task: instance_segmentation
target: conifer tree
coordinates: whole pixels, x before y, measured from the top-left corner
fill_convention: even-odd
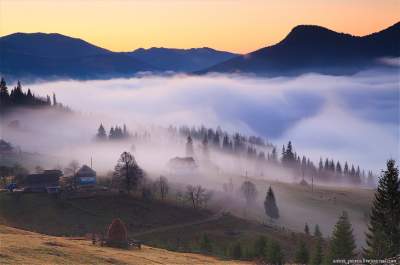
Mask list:
[[[263,236],[261,236],[255,241],[254,246],[254,256],[257,257],[262,258],[260,257],[265,257],[266,253],[267,243],[268,243],[266,238]]]
[[[6,82],[4,78],[1,78],[0,85],[0,104],[3,106],[7,105],[9,102],[9,92],[7,87]]]
[[[310,259],[310,264],[313,265],[321,265],[323,260],[322,243],[322,239],[320,238],[318,238],[313,251],[312,255]]]
[[[57,106],[57,102],[55,93],[53,93],[53,106]]]
[[[399,171],[395,164],[395,160],[391,159],[387,161],[387,168],[381,175],[372,206],[367,236],[367,246],[364,252],[365,256],[369,258],[379,259],[390,258],[398,254],[400,250],[400,190]]]
[[[105,130],[102,124],[101,123],[98,129],[97,135],[96,135],[98,139],[101,139],[102,140],[107,138],[107,135]]]
[[[191,136],[190,135],[187,137],[186,148],[186,156],[189,157],[193,157],[194,153],[193,146],[193,141]]]
[[[322,237],[322,233],[321,232],[318,224],[316,224],[315,227],[314,232],[314,236],[317,237]]]
[[[277,206],[276,201],[273,190],[272,190],[271,186],[270,186],[267,192],[266,197],[264,203],[265,213],[266,211],[267,216],[271,217],[269,218],[278,219],[279,217],[279,210]]]
[[[225,152],[229,152],[232,151],[231,147],[231,143],[230,143],[228,135],[225,134],[223,138],[223,140],[222,147]]]
[[[324,169],[325,171],[329,171],[329,161],[327,157],[325,160],[324,167]]]
[[[310,234],[309,227],[307,223],[305,223],[305,227],[304,230],[305,234],[309,235]]]
[[[111,127],[110,130],[109,135],[109,139],[114,139],[115,137],[115,132],[113,127]]]
[[[320,159],[318,169],[319,176],[322,177],[324,167],[323,166],[323,162],[321,157]]]
[[[209,153],[208,142],[208,138],[206,134],[203,139],[202,144],[203,155],[205,159],[209,159]]]
[[[337,259],[351,259],[356,256],[355,251],[356,247],[354,239],[352,227],[347,214],[344,210],[336,224],[333,230],[330,245],[330,260]]]
[[[220,136],[218,131],[216,131],[216,132],[213,139],[213,143],[214,147],[219,148],[220,148]]]
[[[368,173],[367,182],[368,186],[373,187],[375,186],[375,182],[373,173],[371,172],[373,171],[368,171]]]
[[[349,167],[347,162],[346,160],[344,168],[344,172],[343,172],[346,177],[349,173]]]
[[[278,158],[277,156],[277,152],[275,147],[273,147],[271,154],[271,158],[272,162],[277,162]]]
[[[339,175],[339,178],[342,174],[342,169],[341,165],[339,161],[337,161],[336,168],[336,173],[338,177]]]
[[[283,264],[284,260],[284,256],[283,254],[280,246],[279,243],[273,240],[269,240],[267,246],[266,257],[266,261],[271,264],[278,265],[279,265]]]
[[[295,258],[294,259],[296,263],[307,264],[309,260],[309,252],[304,241],[302,240],[300,240],[295,254]]]

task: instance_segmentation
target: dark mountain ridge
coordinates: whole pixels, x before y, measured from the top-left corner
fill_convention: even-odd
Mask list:
[[[79,79],[98,78],[104,78],[118,76],[130,75],[140,71],[148,71],[155,70],[155,68],[121,53],[117,53],[98,47],[80,39],[70,37],[54,33],[49,34],[41,33],[16,33],[0,38],[0,68],[1,74],[11,79],[20,78],[75,78]]]
[[[20,79],[50,79],[63,78],[86,79],[98,79],[131,76],[140,72],[146,72],[159,73],[167,71],[191,73],[204,73],[213,72],[232,73],[236,72],[266,75],[295,75],[310,72],[314,72],[326,74],[352,74],[371,67],[390,67],[382,64],[379,59],[383,57],[400,57],[400,22],[382,31],[361,37],[336,32],[323,27],[310,25],[301,25],[296,27],[280,42],[274,45],[260,49],[245,55],[238,55],[209,48],[176,49],[162,48],[138,49],[132,52],[114,52],[91,44],[83,40],[54,33],[17,33],[0,37],[0,74],[11,80]]]
[[[382,57],[400,57],[400,22],[382,31],[361,37],[336,32],[323,27],[310,25],[301,25],[296,27],[280,42],[274,45],[260,49],[245,55],[234,58],[205,70],[204,72],[234,72],[257,73],[269,75],[284,75],[299,74],[307,72],[313,72],[333,74],[348,74],[379,65],[378,59]]]

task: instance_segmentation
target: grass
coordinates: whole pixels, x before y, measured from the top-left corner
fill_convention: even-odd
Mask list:
[[[140,199],[124,196],[98,196],[91,198],[77,199],[65,201],[61,201],[47,194],[24,194],[0,193],[0,220],[6,225],[55,236],[83,236],[91,232],[102,233],[115,217],[119,217],[126,223],[130,237],[142,240],[145,244],[175,251],[186,252],[201,252],[200,245],[200,238],[207,233],[213,247],[212,255],[227,259],[230,255],[230,249],[234,243],[239,242],[248,248],[252,248],[254,242],[259,236],[263,235],[280,243],[287,258],[293,257],[293,250],[298,239],[302,238],[312,245],[314,239],[298,233],[286,231],[229,215],[220,216],[206,210],[195,210],[191,208],[155,201],[144,201]],[[45,247],[59,247],[53,242],[48,242]],[[47,250],[42,248],[38,252]]]
[[[375,190],[357,187],[315,186],[313,192],[310,186],[304,186],[294,183],[289,183],[259,179],[253,180],[257,187],[260,195],[259,200],[254,208],[248,210],[247,217],[252,219],[261,221],[266,219],[263,206],[263,200],[265,196],[267,188],[271,185],[274,191],[281,216],[277,223],[277,225],[286,227],[295,231],[303,231],[306,222],[313,233],[314,226],[318,224],[324,236],[327,237],[331,235],[332,229],[342,211],[347,211],[354,230],[354,234],[359,248],[365,243],[365,233],[369,217],[368,217],[373,196]],[[237,215],[243,215],[243,209],[235,205],[231,208],[226,209]],[[233,205],[228,202],[220,202],[224,205]]]
[[[48,236],[21,230],[2,225],[0,225],[0,240],[1,244],[0,251],[0,264],[19,264],[23,265],[28,264],[32,265],[47,264],[112,264],[123,265],[130,264],[134,265],[153,264],[191,264],[195,265],[206,264],[248,264],[248,263],[236,261],[223,261],[212,257],[196,254],[178,253],[156,248],[145,246],[140,250],[122,250],[91,245],[90,241],[82,240],[73,240],[68,238]]]
[[[190,208],[182,207],[156,201],[146,202],[139,199],[122,196],[98,196],[91,198],[86,198],[63,201],[57,199],[47,194],[24,194],[0,193],[0,215],[3,223],[16,227],[47,234],[61,236],[65,235],[72,236],[82,236],[88,233],[102,233],[115,217],[121,218],[125,223],[129,232],[135,233],[158,227],[179,223],[184,223],[204,219],[212,215],[212,213],[206,210],[196,211]]]

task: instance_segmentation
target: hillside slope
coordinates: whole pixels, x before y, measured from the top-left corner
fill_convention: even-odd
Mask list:
[[[361,37],[354,36],[347,34],[335,32],[326,28],[310,25],[301,25],[296,27],[280,42],[274,45],[260,49],[245,55],[236,57],[227,61],[209,68],[202,72],[233,72],[256,73],[270,75],[294,75],[309,72],[315,72],[327,74],[350,74],[371,67],[384,66],[380,63],[379,59],[383,57],[400,57],[400,22],[382,31]]]
[[[178,253],[146,246],[143,246],[141,250],[123,250],[105,247],[93,246],[90,241],[76,238],[54,237],[17,229],[2,225],[0,225],[0,240],[1,244],[0,251],[0,264],[68,264],[130,264],[134,265],[155,264],[220,264],[249,264],[249,263],[237,261],[223,261],[215,258],[197,254]]]

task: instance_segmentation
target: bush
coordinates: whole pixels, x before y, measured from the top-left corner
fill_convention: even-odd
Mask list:
[[[123,248],[127,248],[128,246],[127,231],[125,224],[118,218],[113,220],[108,229],[107,236],[107,245],[112,247]]]

